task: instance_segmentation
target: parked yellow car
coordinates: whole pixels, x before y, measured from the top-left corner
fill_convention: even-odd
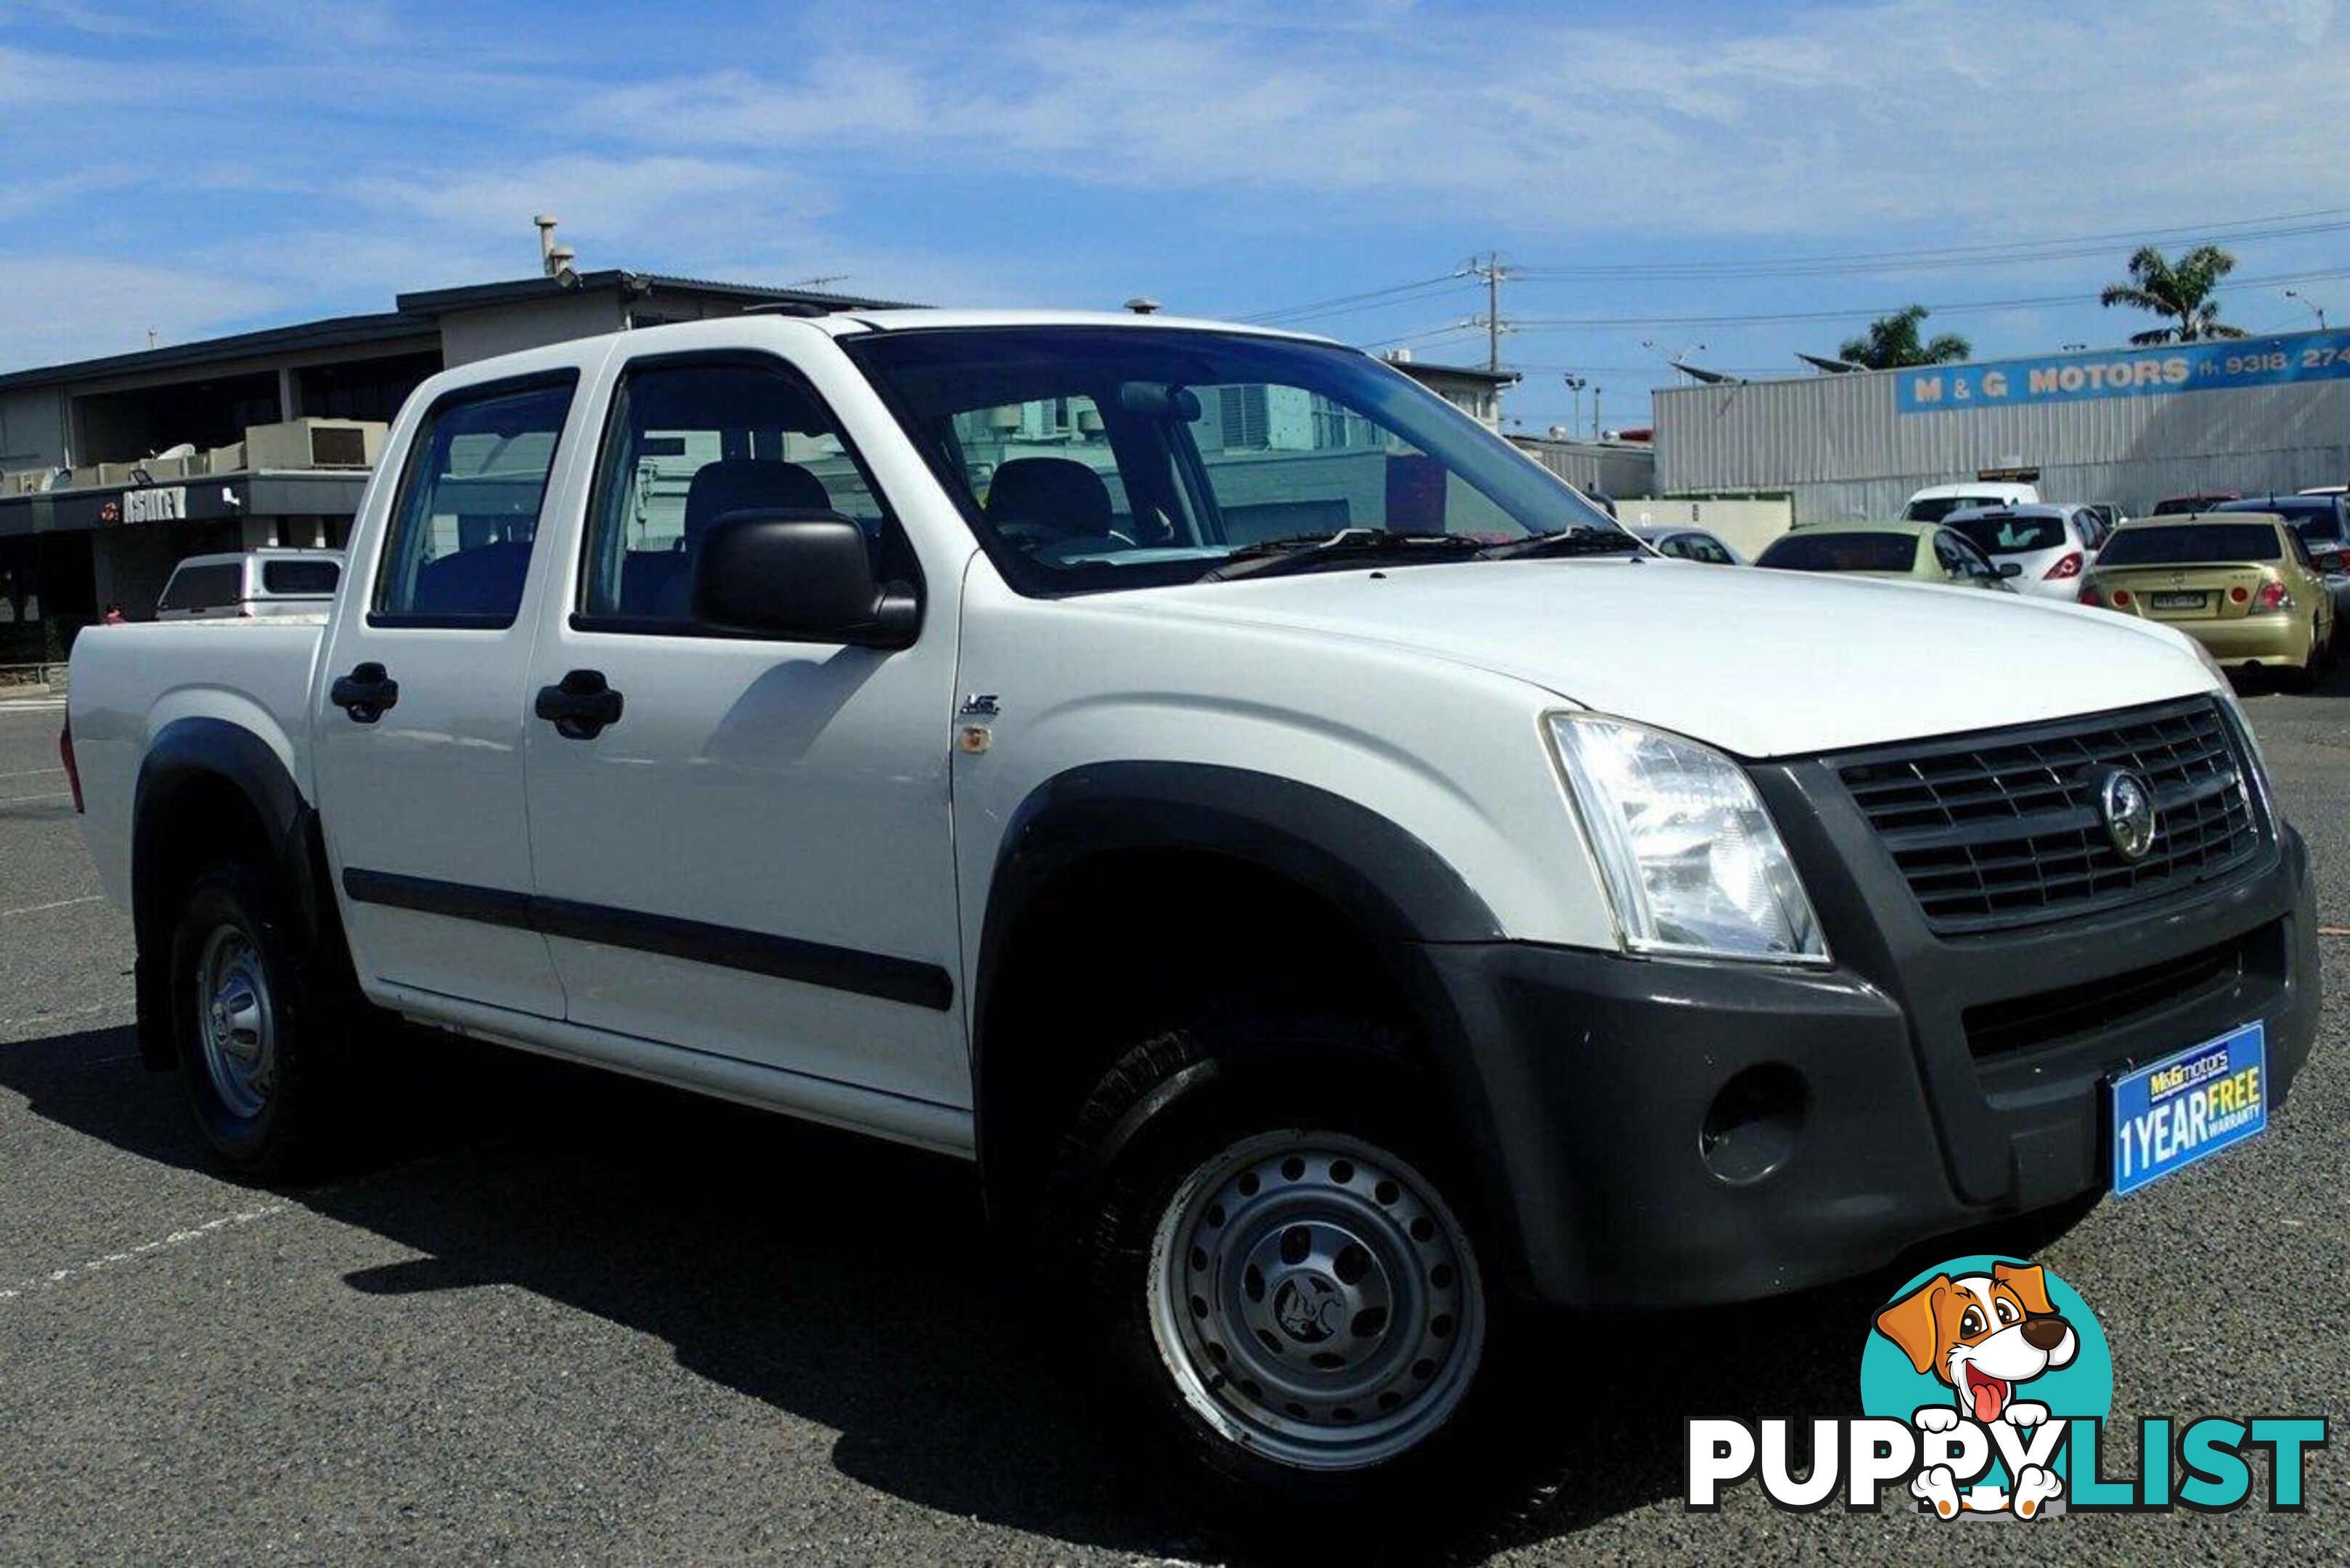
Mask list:
[[[1974,543],[1952,528],[1932,522],[1904,522],[1821,524],[1800,528],[1772,542],[1755,560],[1759,567],[1840,574],[2015,591],[2009,579],[2021,568],[1996,565]]]
[[[2335,607],[2324,571],[2340,569],[2339,557],[2314,560],[2294,529],[2274,514],[2231,512],[2169,515],[2132,521],[2108,540],[2083,585],[2081,601],[2172,625],[2194,637],[2224,666],[2272,669],[2288,684],[2305,689],[2326,666],[2334,652]]]

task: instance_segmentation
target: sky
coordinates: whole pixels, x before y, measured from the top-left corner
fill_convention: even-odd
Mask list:
[[[1640,425],[1674,358],[1750,376],[1804,373],[1794,352],[1831,353],[1878,312],[1918,301],[1986,357],[2117,344],[2147,320],[2095,304],[2137,242],[2222,238],[2241,260],[2223,315],[2253,331],[2314,327],[2314,305],[2350,327],[2349,25],[2330,0],[2069,5],[2057,0],[1877,0],[1839,4],[1417,3],[660,5],[505,0],[442,6],[394,0],[179,0],[170,5],[0,2],[0,370],[390,306],[396,293],[534,273],[536,212],[555,213],[584,270],[613,266],[945,304],[1109,306],[1142,294],[1181,314],[1259,318],[1440,361],[1482,363],[1483,286],[1463,270],[1484,253],[1503,257],[1503,362],[1525,374],[1507,410],[1526,429],[1592,421],[1593,387],[1607,426]]]

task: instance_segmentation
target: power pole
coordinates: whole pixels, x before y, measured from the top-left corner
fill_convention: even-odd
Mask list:
[[[1488,252],[1482,259],[1472,257],[1463,271],[1465,275],[1482,278],[1486,286],[1487,307],[1483,317],[1464,325],[1483,327],[1488,337],[1488,370],[1497,372],[1501,369],[1499,346],[1501,335],[1508,328],[1500,313],[1500,285],[1509,275],[1497,252]]]

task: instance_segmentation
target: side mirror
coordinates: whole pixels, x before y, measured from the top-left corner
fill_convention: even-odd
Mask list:
[[[2020,562],[2007,561],[1996,564],[1996,576],[2003,579],[2020,576],[2023,569]]]
[[[2350,557],[2339,553],[2326,553],[2315,556],[2315,566],[2322,574],[2340,574],[2350,569]]]
[[[888,649],[909,647],[920,628],[920,602],[910,594],[875,584],[865,532],[855,522],[829,511],[754,510],[725,514],[702,541],[692,569],[691,605],[695,618],[712,628],[795,641],[837,643]]]

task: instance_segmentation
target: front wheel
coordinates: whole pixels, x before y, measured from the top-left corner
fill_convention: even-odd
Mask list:
[[[1498,1479],[1484,1452],[1493,1430],[1504,1316],[1455,1151],[1430,1132],[1425,1093],[1377,1048],[1376,1028],[1327,1023],[1222,1032],[1180,1031],[1136,1048],[1101,1082],[1066,1145],[1055,1204],[1086,1323],[1112,1369],[1119,1425],[1171,1461],[1164,1472],[1212,1504],[1210,1517],[1244,1520],[1270,1530],[1423,1528]]]

